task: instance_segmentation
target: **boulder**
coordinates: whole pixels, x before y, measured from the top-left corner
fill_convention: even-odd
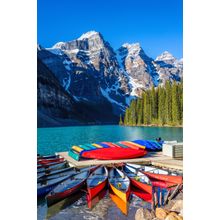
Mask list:
[[[143,208],[139,208],[136,212],[135,216],[135,220],[152,220],[154,217],[155,219],[155,217],[154,213],[149,211],[150,210],[144,210]]]
[[[170,212],[162,208],[156,208],[156,212],[155,213],[157,218],[161,220],[164,220],[169,213]]]
[[[171,209],[171,211],[178,212],[178,213],[181,212],[182,208],[183,210],[183,200],[177,200],[174,204]]]
[[[183,220],[183,217],[174,212],[170,212],[167,216],[165,220]]]
[[[136,212],[135,216],[135,220],[146,220],[144,213],[144,209],[143,208],[139,208]]]

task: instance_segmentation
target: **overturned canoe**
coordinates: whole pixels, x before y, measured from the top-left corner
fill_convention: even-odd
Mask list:
[[[107,146],[115,148],[115,147],[118,148],[122,148],[116,144],[109,142],[102,142],[102,143],[107,145]]]
[[[147,149],[145,150],[152,151],[157,151],[162,149],[160,148],[154,143],[150,141],[146,140],[134,140],[136,141],[132,141],[133,143],[141,145],[145,147]]]
[[[72,148],[70,151],[69,149],[68,156],[69,156],[73,158],[75,160],[79,161],[80,157],[80,154],[74,150]]]
[[[94,150],[81,152],[83,153],[80,155],[85,158],[99,159],[102,160],[127,159],[141,157],[147,154],[147,152],[143,150],[138,150],[126,148],[115,148],[109,147],[111,148],[102,148]]]
[[[134,149],[139,150],[140,148],[140,147],[135,144],[131,142],[125,141],[121,141],[120,143],[132,149]],[[144,148],[145,147],[142,148],[143,150]]]
[[[109,179],[108,177],[110,187],[111,189],[114,193],[116,195],[123,201],[124,201],[126,204],[128,200],[130,195],[130,181],[129,179],[123,172],[116,168],[112,168],[109,173]]]
[[[48,206],[49,206],[65,198],[78,191],[84,185],[87,178],[89,174],[89,171],[85,171],[69,177],[69,178],[59,184],[54,188],[50,192],[46,197],[47,202]]]
[[[172,172],[169,172],[165,170],[149,166],[142,166],[140,165],[127,163],[128,166],[132,167],[141,171],[145,174],[150,178],[161,181],[167,182],[169,183],[182,184],[183,180],[183,177]]]
[[[102,146],[96,143],[94,143],[91,145],[97,148],[104,148]]]
[[[105,188],[107,184],[108,172],[108,171],[106,167],[104,167],[102,166],[98,168],[90,174],[86,182],[87,184],[87,188],[88,194],[87,199],[89,204],[90,199],[91,200]]]

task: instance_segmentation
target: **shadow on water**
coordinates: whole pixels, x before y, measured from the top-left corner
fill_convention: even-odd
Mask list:
[[[78,202],[80,198],[85,198],[86,193],[84,192],[86,191],[78,191],[77,193],[73,194],[65,199],[60,201],[53,205],[48,207],[46,219],[50,219],[53,215],[54,216],[64,209],[72,205],[76,206],[80,206],[85,204],[85,202],[83,202],[83,200],[80,202]]]
[[[149,208],[148,207],[147,203],[142,200],[133,194],[131,197],[128,206],[128,216],[124,215],[115,203],[111,199],[108,192],[106,194],[106,191],[102,193],[98,197],[93,200],[93,208],[89,209],[87,204],[86,193],[82,191],[75,194],[53,205],[48,208],[45,200],[41,198],[41,201],[38,201],[38,220],[58,220],[62,219],[71,220],[78,220],[82,219],[95,220],[113,220],[111,219],[118,220],[116,219],[123,220],[133,220],[135,217],[136,210],[141,207]]]

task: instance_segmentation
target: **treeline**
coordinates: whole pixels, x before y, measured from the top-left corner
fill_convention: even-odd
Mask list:
[[[162,126],[166,125],[173,126],[177,126],[182,125],[183,117],[183,82],[179,83],[175,82],[171,83],[168,80],[163,88],[160,86],[156,88],[153,87],[142,94],[142,97],[132,101],[130,105],[126,110],[124,117],[120,117],[120,120],[119,124],[122,125],[132,126],[139,125],[157,125]]]

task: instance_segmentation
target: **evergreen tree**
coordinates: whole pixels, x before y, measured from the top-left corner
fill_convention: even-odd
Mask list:
[[[128,116],[129,107],[128,107],[125,112],[124,123],[124,125],[128,125],[128,119],[129,121]]]
[[[151,93],[151,108],[152,122],[156,120],[154,119],[157,119],[157,104],[156,95],[155,88],[156,87],[152,86]]]
[[[172,85],[168,80],[163,88],[160,86],[156,88],[153,87],[149,90],[143,92],[142,97],[136,99],[131,102],[130,106],[126,109],[124,117],[124,125],[141,125],[158,124],[162,125],[166,124],[171,125],[175,125],[182,124],[182,120],[183,116],[182,114],[183,108],[183,82],[179,83],[173,82]],[[123,123],[120,116],[120,124]]]
[[[172,100],[171,89],[171,85],[169,81],[166,81],[165,86],[165,108],[164,106],[165,110],[165,122],[166,124],[170,124],[172,121]]]
[[[175,81],[174,80],[172,87],[172,119],[173,125],[177,125],[178,123],[178,102],[177,89],[177,85]]]
[[[147,125],[151,124],[151,117],[152,119],[151,115],[152,117],[151,104],[151,97],[149,89],[147,92],[146,90],[146,123]]]
[[[137,100],[137,106],[136,110],[137,116],[137,125],[142,125],[143,123],[143,99],[139,98]]]
[[[183,123],[183,82],[182,80],[179,86],[180,86],[179,98],[180,100],[180,110],[179,108],[180,116],[180,125],[184,124]]]
[[[123,125],[123,123],[121,115],[120,116],[119,125]]]
[[[147,105],[146,96],[146,92],[144,92],[143,95],[143,124],[146,125],[147,123]]]
[[[159,124],[164,125],[165,123],[165,89],[160,86],[159,85],[158,92],[158,120]]]

